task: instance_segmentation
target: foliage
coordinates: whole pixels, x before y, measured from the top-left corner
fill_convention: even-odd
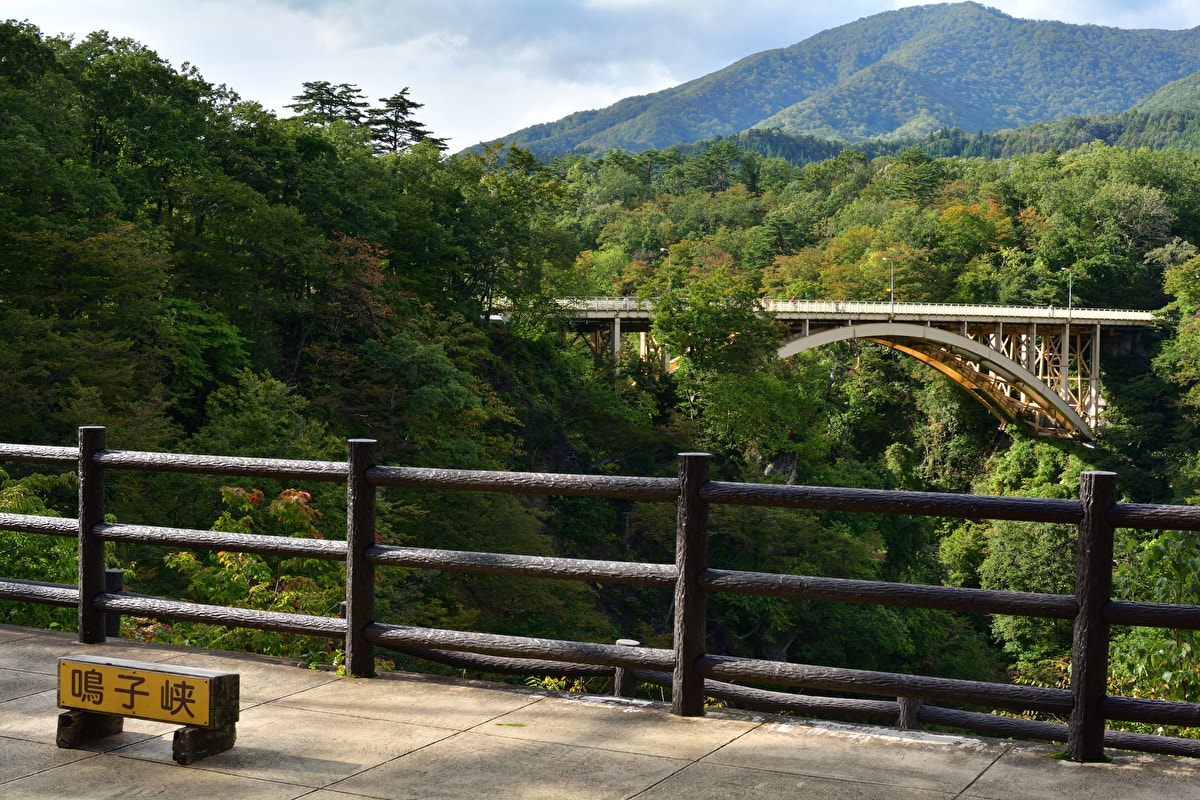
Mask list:
[[[1195,631],[1174,629],[1132,628],[1115,637],[1110,657],[1113,663],[1114,681],[1122,694],[1158,699],[1191,701],[1200,695],[1200,678],[1195,669],[1199,640]],[[1114,578],[1114,594],[1122,598],[1152,602],[1193,605],[1200,604],[1200,543],[1193,532],[1165,531],[1143,543],[1127,538]]]
[[[339,120],[355,124],[361,122],[364,116],[363,110],[369,105],[356,85],[343,83],[335,85],[327,81],[306,81],[303,85],[303,91],[293,98],[296,102],[286,107],[296,111],[305,122],[310,124],[329,125]]]
[[[1186,150],[1126,147],[1194,124],[1182,109],[967,137],[953,130],[849,148],[760,128],[739,137],[699,120],[704,141],[684,147],[537,160],[530,145],[450,155],[418,121],[407,87],[369,110],[355,86],[306,82],[286,120],[133,42],[99,33],[77,42],[48,38],[24,22],[0,25],[0,433],[4,442],[69,443],[79,424],[107,424],[111,447],[340,461],[348,437],[376,438],[379,463],[446,468],[673,476],[679,451],[709,450],[718,479],[1072,498],[1083,468],[1117,468],[1131,497],[1189,502],[1200,496],[1200,282],[1200,159]],[[887,300],[894,280],[897,301],[1066,305],[1161,308],[1161,326],[1105,356],[1105,421],[1094,451],[1004,430],[959,386],[895,350],[857,339],[778,360],[779,330],[762,309],[763,298]],[[1074,536],[1071,527],[723,507],[712,515],[712,563],[737,569],[1058,592],[1071,590]],[[1002,663],[1021,681],[1060,681],[1070,652],[1059,624],[716,594],[709,606],[713,649],[862,668],[991,679]],[[674,509],[665,503],[386,490],[379,495],[378,536],[384,544],[668,563],[673,559]],[[671,638],[670,597],[659,589],[523,580],[388,568],[378,574],[377,615],[388,622],[598,641],[629,635],[659,647]],[[260,482],[238,488],[184,475],[112,475],[107,507],[121,521],[275,535],[342,536],[345,488]],[[341,567],[309,560],[189,553],[122,544],[109,547],[137,592],[330,616],[341,596]],[[963,43],[1012,30],[1017,21],[971,4],[905,9],[795,48],[801,82],[816,74],[804,55],[833,45],[869,65],[893,62],[905,42],[933,58],[931,29],[971,22]],[[1191,633],[1128,631],[1113,648],[1122,690],[1193,699]],[[1125,596],[1194,603],[1192,540],[1164,532],[1123,540],[1117,586]],[[601,293],[655,300],[659,312],[643,358],[631,335],[612,349],[574,327],[558,300]],[[325,641],[134,621],[137,635],[244,646],[330,664],[340,657]],[[73,543],[4,533],[6,575],[72,581]],[[70,485],[15,469],[0,489],[3,507],[40,513],[72,504]],[[680,111],[717,88],[707,78],[660,97]],[[773,112],[768,98],[744,91],[735,103],[752,123]],[[1168,51],[1132,47],[1123,32],[1105,41],[1131,64]],[[910,82],[869,124],[883,126],[919,94]],[[663,142],[691,135],[692,117],[674,113]],[[982,79],[971,90],[994,101],[1008,89]],[[631,151],[646,134],[641,120],[621,129]],[[870,65],[856,80],[868,99],[880,71]],[[850,114],[831,88],[824,120]],[[597,136],[617,111],[593,114]],[[650,113],[647,99],[617,109]]]
[[[12,531],[0,531],[0,561],[4,566],[4,578],[41,581],[64,584],[75,584],[77,575],[77,548],[75,538],[54,538],[49,541],[43,536]],[[51,475],[30,475],[20,479],[12,479],[7,473],[0,469],[0,513],[55,517],[60,515],[45,505],[45,496],[54,489],[74,488],[75,476],[71,474]],[[0,603],[0,617],[7,624],[49,628],[72,628],[75,624],[75,610],[5,600]]]
[[[338,604],[344,599],[344,566],[316,559],[271,557],[231,551],[202,554],[182,550],[164,558],[166,568],[184,578],[186,600],[199,603],[324,616],[336,616]],[[318,528],[322,513],[312,506],[309,493],[289,488],[267,502],[262,490],[228,486],[220,488],[225,509],[213,524],[212,530],[235,533],[314,538],[322,538]],[[301,658],[312,663],[332,662],[337,648],[333,643],[311,637],[268,631],[233,629],[199,623],[148,623],[133,621],[138,635],[146,640],[205,647],[217,647]]]
[[[371,129],[376,152],[381,153],[399,153],[421,142],[428,141],[433,143],[441,150],[447,149],[445,140],[435,137],[419,122],[412,118],[412,113],[424,105],[408,98],[408,87],[386,98],[378,99],[382,106],[370,108],[367,113],[366,123]]]

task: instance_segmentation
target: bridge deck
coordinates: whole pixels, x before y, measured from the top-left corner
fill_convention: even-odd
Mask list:
[[[1153,312],[1140,310],[980,305],[930,303],[901,303],[852,301],[762,300],[764,310],[784,321],[817,320],[858,321],[942,322],[1056,324],[1144,327],[1154,323]],[[592,298],[584,300],[565,300],[562,305],[579,318],[594,320],[612,320],[615,316],[626,320],[653,319],[654,301],[631,298]]]
[[[402,673],[376,679],[348,679],[277,660],[113,640],[101,645],[78,645],[70,634],[0,626],[0,798],[100,797],[379,798],[639,798],[643,800],[726,800],[739,797],[940,798],[1119,798],[1123,800],[1200,798],[1200,761],[1113,752],[1112,764],[1075,764],[1048,758],[1054,747],[943,734],[913,733],[718,710],[701,719],[673,717],[662,704],[607,700]],[[123,733],[79,751],[56,748],[56,658],[83,653],[233,671],[241,674],[241,714],[234,748],[186,767],[171,760],[171,724],[128,720]]]

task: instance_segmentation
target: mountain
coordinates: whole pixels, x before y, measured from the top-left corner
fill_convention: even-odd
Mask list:
[[[1140,101],[1135,108],[1144,111],[1185,108],[1190,109],[1200,109],[1200,71],[1167,84],[1152,94]]]
[[[1133,30],[1018,19],[973,2],[912,7],[878,14],[818,34],[790,47],[754,54],[710,75],[652,94],[624,99],[606,108],[575,113],[558,121],[529,127],[499,139],[544,154],[619,148],[636,151],[731,135],[753,128],[769,128],[854,142],[868,139],[920,137],[949,126],[969,131],[999,130],[1062,117],[1123,112],[1166,85],[1200,70],[1200,27],[1185,31]]]

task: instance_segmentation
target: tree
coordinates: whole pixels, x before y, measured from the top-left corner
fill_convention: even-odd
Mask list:
[[[740,178],[745,178],[742,168],[746,155],[739,145],[732,139],[717,140],[706,148],[700,155],[685,162],[682,166],[682,173],[688,186],[712,192],[721,192],[727,190]]]
[[[578,251],[577,240],[557,224],[565,205],[566,187],[553,171],[537,162],[527,150],[495,146],[487,148],[483,154],[469,153],[453,160],[450,165],[462,199],[460,206],[450,209],[456,242],[462,248],[456,263],[441,275],[444,291],[475,319],[487,319],[503,301],[513,325],[543,325],[558,312],[554,300],[560,295],[559,284],[573,276],[573,267]]]
[[[0,426],[10,436],[37,436],[34,440],[53,441],[69,438],[82,419],[123,429],[121,434],[146,447],[164,443],[167,391],[163,381],[168,371],[163,330],[167,323],[162,295],[168,282],[168,261],[139,237],[131,225],[118,224],[103,232],[76,240],[52,230],[0,238],[0,284],[4,285],[0,316],[0,403],[19,412],[8,414]]]
[[[693,281],[684,288],[671,288],[658,303],[654,329],[656,338],[670,346],[672,352],[684,356],[696,370],[749,374],[758,370],[772,359],[780,340],[777,323],[764,312],[751,285],[718,265],[708,277]]]
[[[440,150],[445,150],[447,146],[445,139],[433,137],[430,131],[412,117],[413,112],[424,105],[408,98],[409,87],[407,87],[387,98],[380,98],[381,107],[370,108],[367,113],[366,124],[371,130],[376,153],[398,153],[409,149],[415,144],[428,141],[434,144]]]
[[[77,579],[76,543],[70,539],[0,530],[0,560],[5,578],[70,583]],[[59,517],[59,513],[46,505],[46,494],[73,489],[75,475],[68,473],[53,475],[31,474],[21,479],[12,479],[4,470],[0,470],[0,513]],[[7,624],[57,628],[70,627],[75,616],[75,611],[33,603],[2,601],[0,605],[0,620]]]
[[[333,614],[344,595],[344,570],[328,561],[304,558],[283,558],[231,551],[199,554],[193,551],[174,552],[163,559],[165,567],[181,579],[187,599],[192,602],[326,616]],[[269,501],[262,490],[222,485],[219,495],[225,508],[210,529],[235,533],[315,539],[325,538],[317,527],[323,518],[308,492],[287,488]],[[300,658],[312,664],[338,662],[336,643],[321,638],[279,632],[233,629],[204,623],[178,622],[169,625],[155,622],[138,628],[137,635],[154,641],[234,649]]]
[[[357,85],[344,83],[335,85],[327,81],[309,81],[303,83],[303,92],[293,97],[296,102],[285,107],[295,110],[304,121],[310,124],[326,126],[337,120],[343,120],[355,125],[361,124],[363,117],[363,111],[368,105]]]
[[[169,222],[176,180],[182,175],[207,171],[206,133],[223,93],[205,81],[193,67],[178,72],[155,53],[129,38],[112,39],[106,32],[93,33],[60,56],[68,75],[80,93],[79,106],[87,142],[88,161],[92,169],[104,174],[116,188],[124,204],[123,218],[135,219],[143,215],[153,224]]]

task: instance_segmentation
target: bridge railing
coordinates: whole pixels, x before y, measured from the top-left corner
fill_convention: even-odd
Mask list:
[[[754,707],[824,716],[894,720],[904,728],[924,724],[964,728],[989,734],[1066,742],[1071,759],[1102,761],[1104,746],[1200,757],[1200,741],[1106,730],[1106,720],[1200,727],[1200,704],[1107,696],[1109,628],[1112,624],[1200,630],[1200,606],[1112,600],[1113,528],[1200,530],[1200,507],[1116,503],[1116,475],[1093,471],[1082,474],[1080,501],[722,482],[710,480],[708,454],[681,453],[677,478],[630,477],[426,469],[376,465],[373,440],[350,440],[345,462],[296,461],[108,450],[103,428],[81,427],[78,448],[0,444],[0,461],[74,466],[79,480],[78,520],[0,513],[0,529],[79,539],[78,584],[60,585],[0,578],[0,598],[77,607],[81,643],[104,642],[107,615],[134,615],[343,639],[349,675],[372,675],[378,646],[484,671],[538,674],[610,674],[670,686],[674,713],[702,715],[706,696]],[[1076,587],[1072,596],[724,570],[707,564],[708,508],[723,504],[898,515],[1051,522],[1079,526]],[[706,597],[716,592],[1074,620],[1070,690],[835,668],[706,653]],[[598,497],[677,504],[675,564],[633,563],[387,546],[375,542],[376,492],[389,487]],[[393,566],[674,588],[672,649],[509,636],[381,623],[374,618],[374,570]],[[347,490],[347,537],[343,542],[104,523],[105,474],[110,470],[189,473],[345,483]],[[344,561],[347,567],[345,616],[329,617],[197,604],[116,591],[105,586],[105,546],[109,540]],[[1069,716],[1069,725],[958,709],[963,704],[1010,712],[1040,712]],[[780,686],[889,699],[821,696],[777,690]]]
[[[1141,310],[1046,306],[1017,306],[972,304],[865,301],[762,299],[761,303],[765,312],[782,317],[887,317],[892,315],[907,318],[912,317],[968,321],[1025,320],[1060,324],[1067,322],[1075,324],[1100,322],[1109,324],[1150,325],[1154,319],[1153,313]],[[561,300],[563,308],[576,312],[601,315],[628,314],[642,316],[652,315],[655,305],[653,300],[626,297],[620,298],[597,297]]]

